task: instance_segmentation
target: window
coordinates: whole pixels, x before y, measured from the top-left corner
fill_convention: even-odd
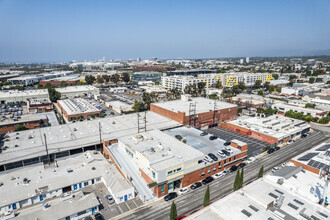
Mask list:
[[[202,176],[206,175],[205,174],[204,171],[204,167],[202,170]]]
[[[229,158],[229,162],[231,162],[231,158]]]
[[[234,156],[234,160],[236,160],[236,156]]]
[[[153,170],[152,173],[153,178],[155,178],[155,172]]]
[[[101,180],[100,176],[99,178],[96,178],[96,182],[100,181]]]
[[[84,186],[88,186],[90,184],[88,182],[84,182]]]
[[[174,172],[172,171],[170,171],[166,174],[170,175]]]
[[[183,168],[178,168],[177,171],[178,172]]]
[[[218,167],[219,170],[221,167],[221,162],[219,162]]]
[[[161,193],[163,194],[165,191],[165,184],[162,184],[161,187]]]
[[[210,172],[210,166],[208,166],[208,175]]]
[[[213,171],[216,171],[216,164],[214,164],[213,167]]]

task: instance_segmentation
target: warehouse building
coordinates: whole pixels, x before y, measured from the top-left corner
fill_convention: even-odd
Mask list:
[[[53,110],[53,103],[51,102],[49,98],[29,98],[27,101],[27,106],[28,112],[32,114],[46,112],[52,112]]]
[[[151,192],[158,197],[163,196],[179,188],[188,186],[209,176],[227,169],[242,162],[246,158],[247,152],[247,144],[237,140],[232,140],[231,145],[227,147],[230,153],[226,156],[219,157],[219,160],[214,161],[205,158],[210,153],[216,154],[225,148],[225,141],[220,139],[210,141],[208,136],[200,136],[201,131],[194,128],[180,127],[179,128],[169,129],[165,131],[153,130],[123,137],[118,139],[118,144],[105,144],[103,153],[117,164],[117,168],[129,179],[137,180],[142,179],[138,187],[146,186],[144,191],[148,191],[148,187],[152,190],[145,196],[149,197]],[[178,134],[186,141],[184,142],[179,140],[174,136]],[[153,199],[152,197],[147,199]]]
[[[314,147],[311,149],[295,157],[290,160],[295,166],[300,166],[309,171],[318,175],[320,173],[320,169],[329,169],[330,165],[330,142],[328,143],[323,143]]]
[[[131,81],[134,82],[146,81],[159,82],[161,81],[161,76],[162,78],[163,73],[159,72],[152,72],[144,71],[142,72],[135,72],[131,74]]]
[[[98,183],[103,183],[107,188],[117,203],[120,203],[134,198],[134,189],[118,171],[115,167],[108,163],[101,153],[94,151],[87,151],[80,154],[60,159],[56,159],[55,164],[47,166],[40,163],[1,173],[1,181],[3,185],[0,188],[1,199],[0,202],[0,214],[10,211],[18,210],[31,205],[40,203],[56,197],[62,197],[82,190],[86,187]],[[86,208],[96,207],[94,205]],[[65,210],[58,210],[59,213]]]
[[[206,219],[219,220],[246,220],[250,219],[277,220],[288,220],[301,219],[318,220],[329,219],[330,215],[329,206],[325,207],[319,204],[319,198],[322,196],[324,188],[324,179],[319,179],[318,175],[305,171],[300,167],[286,166],[274,173],[257,180],[247,185],[243,188],[230,194],[195,213],[185,218],[185,220],[202,220]],[[329,187],[325,195],[329,195],[330,192]]]
[[[282,114],[283,115],[288,111],[292,111],[296,113],[302,113],[305,115],[310,115],[313,117],[322,117],[326,116],[327,112],[322,110],[310,108],[305,108],[291,105],[279,103],[276,103],[271,105],[272,108],[278,110],[278,114]]]
[[[0,93],[0,102],[1,104],[12,103],[23,102],[27,102],[28,99],[35,98],[49,98],[48,90],[46,89],[39,89],[37,90],[1,90]]]
[[[146,130],[161,129],[166,129],[180,126],[180,123],[174,121],[150,111],[145,113],[146,121],[138,123],[138,118],[144,118],[135,113],[107,118],[100,118],[92,120],[81,122],[72,123],[44,128],[5,134],[4,139],[4,145],[1,147],[2,153],[0,153],[0,172],[6,170],[41,162],[48,163],[48,158],[46,152],[46,143],[51,163],[58,158],[83,152],[87,150],[101,149],[101,140],[109,141],[116,140],[121,137],[138,133],[139,129],[146,128]]]
[[[80,86],[70,86],[62,88],[56,88],[55,90],[61,94],[61,99],[68,98],[87,97],[92,97],[100,95],[100,93],[99,88],[89,85],[84,85]]]
[[[8,83],[9,82],[13,84],[22,84],[26,86],[29,85],[40,82],[40,81],[54,78],[61,77],[73,74],[75,72],[71,71],[56,71],[49,73],[45,73],[33,75],[26,75],[8,79]]]
[[[0,122],[0,133],[3,134],[16,131],[16,129],[22,126],[26,129],[34,129],[47,126],[48,124],[48,119],[46,115],[30,114],[32,115],[23,115],[18,117],[10,118],[2,118]]]
[[[152,103],[150,106],[150,110],[154,112],[179,122],[184,125],[190,125],[198,128],[206,126],[213,126],[220,122],[231,120],[237,118],[237,105],[219,101],[209,99],[200,97],[193,98],[189,95],[182,95],[180,100],[168,101],[164,102]]]
[[[224,128],[257,139],[270,144],[277,145],[282,145],[291,140],[295,140],[300,138],[302,134],[306,133],[310,131],[310,125],[304,121],[290,118],[280,115],[273,115],[265,118],[259,117],[255,117],[243,116],[235,120],[225,123],[218,125]]]
[[[106,102],[105,105],[113,110],[118,113],[127,112],[132,111],[132,107],[134,106],[121,101],[109,101],[111,102]]]
[[[79,74],[75,74],[73,75],[60,77],[52,79],[43,80],[39,82],[40,85],[45,86],[48,84],[53,85],[59,85],[63,82],[64,82],[69,85],[73,85],[79,83],[81,79],[81,75]]]
[[[58,100],[57,102],[57,106],[62,116],[66,122],[95,118],[100,116],[101,110],[100,110],[91,104],[86,100],[81,98],[74,98],[76,99],[68,98],[70,99]]]

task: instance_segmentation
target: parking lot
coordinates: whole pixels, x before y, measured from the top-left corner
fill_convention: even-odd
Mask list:
[[[114,203],[110,205],[105,197],[107,194],[111,194],[109,192],[103,183],[93,185],[83,188],[84,193],[94,192],[97,197],[98,197],[101,204],[102,204],[100,208],[100,212],[104,217],[106,219],[110,219],[125,212],[129,211],[138,207],[142,205],[143,203],[137,195],[134,199],[118,204]]]
[[[231,141],[229,140],[237,139],[244,142],[248,144],[248,155],[252,155],[255,156],[263,152],[263,148],[267,146],[268,146],[268,144],[259,140],[254,139],[250,137],[222,128],[218,127],[214,127],[207,130],[208,132],[213,134],[222,139]]]

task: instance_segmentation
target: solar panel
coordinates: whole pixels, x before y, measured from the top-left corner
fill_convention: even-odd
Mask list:
[[[313,215],[312,214],[311,219],[316,220],[321,220],[321,219]]]
[[[252,205],[249,205],[249,209],[250,208],[256,212],[260,211],[259,210],[259,209]]]
[[[270,192],[268,195],[276,199],[278,198],[278,196]]]
[[[299,158],[298,159],[298,160],[303,161],[307,161],[311,159],[320,153],[309,153]]]
[[[304,203],[296,199],[293,200],[293,201],[301,205],[304,205]]]
[[[274,191],[280,194],[284,194],[284,193],[277,189],[274,190]]]
[[[328,150],[323,154],[326,156],[330,156],[330,151]]]
[[[240,212],[242,212],[244,214],[248,217],[250,217],[252,214],[244,209]]]
[[[329,149],[330,148],[330,144],[327,144],[322,146],[319,148],[315,150],[317,151],[325,151]]]
[[[325,214],[319,211],[316,212],[323,217],[328,218],[328,215]]]

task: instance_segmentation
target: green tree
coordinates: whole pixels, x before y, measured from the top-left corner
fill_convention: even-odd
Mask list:
[[[243,111],[242,107],[238,107],[237,113],[242,113],[242,109]]]
[[[260,80],[256,80],[253,87],[255,88],[253,89],[259,89],[261,87],[262,81]]]
[[[176,220],[177,218],[177,211],[176,206],[173,200],[170,211],[170,220]]]
[[[330,119],[329,117],[324,117],[320,119],[319,119],[318,123],[323,124],[328,124]]]
[[[271,82],[267,81],[263,84],[263,87],[267,90],[269,90],[270,83]]]
[[[88,76],[85,76],[85,79],[86,83],[90,85],[94,83],[95,79],[96,80],[94,76],[90,75],[86,75]]]
[[[309,115],[305,117],[305,121],[307,122],[311,122],[313,119],[314,118],[310,115]]]
[[[237,169],[237,170],[234,182],[234,191],[238,190],[240,185],[240,176],[239,169]]]
[[[181,95],[181,91],[177,88],[176,87],[170,90],[166,93],[166,96],[168,100],[172,100],[179,99]]]
[[[218,89],[222,88],[222,85],[220,81],[221,80],[217,80],[215,84],[215,88],[219,88]]]
[[[242,168],[240,178],[239,184],[239,188],[242,188],[243,187],[244,179],[244,168]]]
[[[138,102],[136,99],[133,106],[134,107],[132,107],[135,112],[140,112],[145,110],[145,107],[143,102]]]
[[[97,76],[97,83],[102,84],[100,83],[104,83],[104,78],[101,76]]]
[[[20,131],[27,130],[27,128],[23,125],[19,125],[15,127],[15,131]]]
[[[61,81],[60,86],[61,87],[66,87],[67,85],[68,84],[64,81]]]
[[[258,95],[263,96],[263,92],[264,91],[260,90],[258,91]]]
[[[110,79],[110,76],[106,74],[104,75],[102,75],[103,80],[107,83],[109,83]]]
[[[320,119],[318,117],[313,117],[313,122],[316,122]]]
[[[205,193],[203,205],[205,207],[209,205],[210,201],[210,194],[209,185],[208,185]]]
[[[315,78],[314,77],[310,77],[309,79],[309,83],[312,84],[315,82]]]
[[[119,82],[120,78],[118,74],[114,74],[110,76],[110,79],[113,83],[117,84]]]
[[[130,75],[128,73],[124,72],[121,77],[121,78],[123,82],[128,83],[130,80]]]
[[[258,175],[258,179],[259,178],[263,177],[264,170],[264,166],[262,166],[259,171]]]
[[[306,103],[305,106],[305,108],[315,108],[316,106],[316,104],[308,103]]]
[[[276,90],[276,86],[275,85],[271,85],[268,87],[268,91],[271,93],[275,91]]]
[[[52,102],[57,102],[57,99],[58,101],[61,97],[61,94],[58,92],[52,87],[48,88],[48,91],[50,99]]]
[[[218,95],[216,94],[212,94],[207,97],[210,99],[219,99]]]
[[[278,74],[272,74],[273,79],[276,80],[280,77],[279,76]]]

